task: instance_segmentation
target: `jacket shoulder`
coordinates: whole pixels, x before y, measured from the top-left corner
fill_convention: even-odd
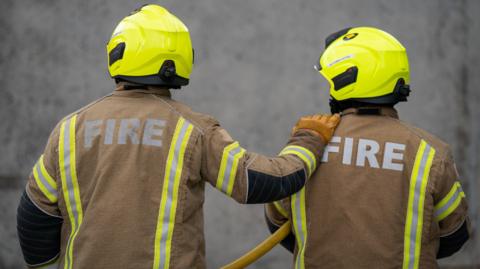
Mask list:
[[[95,100],[88,104],[80,108],[64,117],[60,122],[60,123],[71,117],[75,115],[80,115],[83,113],[84,113],[95,106],[100,104],[105,100],[112,96],[112,94],[109,94]]]
[[[178,101],[171,100],[169,102],[172,106],[178,113],[192,124],[203,133],[207,130],[215,126],[219,126],[219,122],[213,117],[207,114],[201,113],[194,111],[188,106]]]
[[[403,121],[397,121],[406,128],[408,132],[415,136],[420,140],[425,140],[428,144],[434,148],[437,153],[441,156],[445,156],[450,150],[450,145],[435,135],[421,128],[412,125]]]

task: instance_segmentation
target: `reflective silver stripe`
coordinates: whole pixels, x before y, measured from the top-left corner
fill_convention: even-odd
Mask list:
[[[64,165],[67,187],[68,198],[70,201],[72,209],[72,213],[74,217],[75,221],[75,226],[78,226],[79,222],[78,215],[77,204],[75,199],[74,188],[72,180],[71,161],[70,135],[70,130],[71,118],[66,121],[65,127],[64,154]]]
[[[437,218],[449,209],[456,201],[462,193],[463,191],[460,184],[455,184],[456,188],[454,195],[450,198],[446,204],[439,208],[435,210],[434,216]]]
[[[316,160],[313,153],[311,152],[307,149],[300,146],[293,145],[289,145],[282,150],[279,155],[282,156],[282,155],[291,154],[296,155],[297,157],[301,158],[303,162],[305,162],[307,167],[308,175],[309,176],[315,171],[316,167]]]
[[[56,188],[49,183],[49,182],[44,176],[42,172],[40,167],[42,159],[40,159],[34,168],[36,171],[37,176],[38,174],[38,178],[41,182],[44,187],[56,198],[58,198],[58,193]]]
[[[163,186],[156,231],[155,236],[155,244],[153,269],[164,269],[169,268],[171,255],[171,245],[173,236],[175,221],[175,217],[178,200],[179,185],[181,180],[183,168],[183,164],[185,153],[191,133],[193,129],[193,125],[181,117],[177,123],[168,154]]]
[[[246,151],[240,146],[238,142],[234,142],[223,148],[222,156],[215,186],[219,190],[220,190],[229,196],[233,195],[232,194],[234,183],[235,183],[236,173],[238,169],[239,160],[242,158]]]
[[[308,166],[313,170],[314,170],[316,161],[310,157],[310,155],[303,149],[296,147],[293,148],[291,147],[287,149],[290,150],[296,151],[300,153],[306,157],[309,161],[310,165]]]
[[[304,255],[306,243],[307,232],[306,221],[305,194],[305,187],[298,192],[292,195],[292,212],[293,226],[295,233],[295,237],[297,241],[297,254],[295,258],[295,269],[304,269]]]
[[[178,165],[179,154],[182,142],[185,136],[186,131],[188,126],[188,122],[185,122],[182,127],[178,138],[175,142],[175,150],[174,155],[170,169],[170,174],[168,180],[168,192],[166,202],[165,210],[165,214],[163,219],[163,223],[161,232],[162,234],[160,246],[160,268],[164,268],[166,259],[165,257],[166,251],[166,245],[170,216],[173,192],[174,181]]]
[[[75,149],[75,135],[76,114],[62,122],[59,145],[59,165],[62,182],[62,188],[71,226],[71,232],[67,243],[67,247],[65,251],[65,269],[71,269],[73,265],[72,255],[73,257],[73,242],[79,230],[82,221],[83,215],[81,207],[80,192],[78,186],[75,163],[76,154]]]
[[[227,193],[228,186],[230,182],[230,176],[232,172],[236,172],[237,171],[232,171],[232,167],[234,162],[234,158],[236,154],[242,151],[242,147],[238,146],[229,151],[228,156],[225,172],[223,178],[223,182],[221,186],[221,190],[225,193]],[[236,179],[233,176],[232,180]]]
[[[416,236],[418,227],[419,201],[421,189],[423,175],[425,171],[425,168],[430,148],[431,147],[427,144],[422,157],[415,185],[414,202],[412,224],[411,228],[412,230],[410,239],[411,243],[410,253],[410,257],[415,257],[416,241]],[[409,259],[409,268],[414,268],[414,263],[415,259]]]
[[[302,231],[302,222],[300,208],[301,208],[299,195],[297,194],[295,197],[296,210],[295,215],[296,225],[297,235],[299,238],[299,248],[295,262],[296,264],[295,268],[301,268],[300,264],[302,247],[303,247],[305,240],[304,235]]]
[[[407,215],[405,233],[403,269],[417,269],[419,265],[419,258],[420,258],[423,224],[424,207],[426,191],[430,169],[436,151],[422,139],[416,157],[414,167],[412,171],[409,187],[409,200],[407,208]]]
[[[70,150],[70,126],[71,118],[65,122],[64,137],[64,153],[60,153],[64,155],[64,164],[66,183],[67,192],[67,196],[70,202],[71,213],[73,216],[75,221],[74,225],[75,229],[78,225],[78,215],[77,208],[75,200],[74,195],[73,185],[71,177]],[[73,234],[76,231],[72,231],[72,235],[69,238],[67,245],[67,250],[71,248],[72,238],[73,240]],[[66,253],[67,262],[66,264],[67,268],[71,268],[69,265],[71,264],[70,255]]]

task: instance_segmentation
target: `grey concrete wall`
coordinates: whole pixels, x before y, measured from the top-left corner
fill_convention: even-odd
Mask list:
[[[190,28],[196,52],[196,65],[191,78],[191,85],[173,96],[201,112],[213,115],[248,149],[274,155],[284,145],[291,127],[300,115],[318,112],[328,112],[327,84],[312,68],[323,47],[323,39],[328,34],[345,27],[363,25],[381,27],[399,38],[408,50],[411,64],[413,93],[410,102],[398,106],[403,119],[430,131],[452,144],[469,201],[474,227],[479,228],[480,132],[480,90],[479,54],[480,40],[480,1],[472,0],[385,0],[381,1],[313,0],[282,1],[274,0],[212,0],[178,1],[158,1],[182,18]],[[104,46],[117,22],[142,2],[86,0],[57,1],[53,0],[1,0],[0,8],[0,268],[20,268],[22,261],[15,233],[15,213],[17,201],[29,171],[44,147],[49,132],[64,115],[111,91],[114,85],[107,75]],[[217,268],[252,247],[268,234],[263,224],[262,206],[239,206],[210,188],[206,192],[206,224],[208,268]],[[441,262],[445,266],[470,266],[480,263],[480,237],[477,233],[460,254]],[[278,246],[251,268],[289,268],[291,256]]]

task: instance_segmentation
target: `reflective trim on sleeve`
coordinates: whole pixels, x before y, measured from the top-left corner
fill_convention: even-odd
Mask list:
[[[76,121],[77,115],[74,115],[67,119],[61,124],[59,142],[59,165],[63,192],[71,227],[71,232],[67,244],[65,255],[65,269],[71,269],[73,266],[73,249],[74,241],[77,235],[83,220],[83,213],[76,170],[76,141],[75,137],[76,133]]]
[[[44,165],[43,158],[42,154],[34,167],[32,172],[35,180],[41,191],[47,198],[50,202],[55,203],[58,201],[57,185],[55,181],[48,173]]]
[[[305,162],[307,166],[308,175],[310,178],[311,174],[315,171],[317,165],[315,156],[311,151],[306,148],[299,146],[293,145],[289,145],[284,148],[279,154],[279,156],[281,156],[289,154],[295,155]]]
[[[298,192],[291,196],[291,200],[292,214],[293,226],[297,243],[298,250],[295,259],[295,269],[304,269],[304,257],[307,238],[307,222],[306,218],[305,195],[305,187]]]
[[[185,155],[185,151],[193,128],[192,124],[181,117],[177,123],[170,146],[168,155],[163,183],[162,192],[155,235],[154,248],[154,256],[153,269],[165,269],[169,268],[171,253],[171,246],[175,221],[178,198],[179,187],[183,169],[183,164]]]
[[[288,218],[288,212],[282,207],[284,206],[282,206],[280,201],[276,201],[274,202],[273,203],[273,204],[276,209],[283,217]]]
[[[228,195],[231,196],[235,180],[235,178],[239,161],[245,154],[245,149],[241,148],[238,142],[234,142],[224,148],[221,161],[220,168],[217,179],[216,184],[216,188]]]
[[[460,182],[456,181],[453,186],[449,192],[439,203],[435,205],[435,220],[438,222],[444,219],[448,216],[460,205],[461,199],[465,197],[465,194],[462,189]]]
[[[404,237],[404,248],[403,269],[418,269],[420,256],[423,225],[424,209],[425,196],[430,170],[435,153],[435,149],[422,140],[416,155],[414,166],[411,174],[407,212]]]

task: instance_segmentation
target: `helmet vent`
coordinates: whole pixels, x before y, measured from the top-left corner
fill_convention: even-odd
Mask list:
[[[115,48],[110,51],[109,56],[109,64],[110,66],[117,61],[123,58],[125,47],[126,46],[124,42],[120,43],[115,47]]]
[[[353,29],[350,27],[348,28],[346,28],[334,33],[330,34],[325,40],[325,49],[332,43],[340,37],[346,34],[351,29]]]
[[[356,82],[358,73],[358,68],[355,66],[349,68],[344,72],[338,75],[333,78],[332,79],[334,86],[335,91],[337,91],[351,84]]]

